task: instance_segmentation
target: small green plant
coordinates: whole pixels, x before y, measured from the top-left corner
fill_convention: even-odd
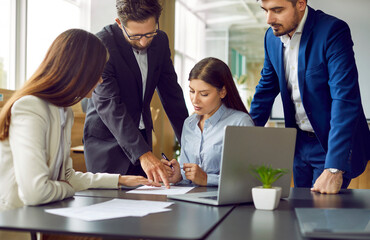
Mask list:
[[[288,172],[290,170],[286,169],[282,169],[278,168],[275,169],[271,167],[271,165],[265,166],[267,165],[261,165],[257,166],[252,166],[250,170],[253,176],[254,175],[262,184],[264,189],[265,188],[271,188],[273,183]]]

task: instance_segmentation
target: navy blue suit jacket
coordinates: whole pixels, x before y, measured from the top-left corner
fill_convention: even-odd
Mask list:
[[[349,27],[345,22],[322,12],[308,7],[308,14],[301,38],[298,60],[298,79],[302,102],[311,124],[323,148],[327,153],[325,163],[325,168],[337,168],[345,171],[345,177],[354,178],[363,172],[370,157],[370,133],[362,107],[358,81],[358,74],[354,57],[353,44]],[[276,96],[281,92],[286,127],[297,127],[295,117],[295,111],[290,92],[287,88],[287,81],[285,77],[283,45],[279,37],[275,36],[270,27],[265,34],[265,57],[264,66],[261,72],[261,78],[256,88],[256,92],[252,101],[250,113],[257,126],[264,126],[270,115],[271,109]]]
[[[152,149],[152,132],[153,126],[150,108],[150,103],[156,89],[167,115],[171,123],[177,138],[180,142],[183,123],[188,114],[182,90],[177,81],[177,77],[170,56],[169,42],[166,34],[160,30],[147,50],[148,64],[148,70],[144,100],[141,72],[131,46],[125,39],[123,32],[116,23],[107,26],[97,34],[105,45],[109,52],[110,57],[102,74],[103,82],[97,86],[88,104],[84,132],[84,145],[86,166],[88,171],[126,174],[131,163],[135,165],[139,164],[138,158]],[[139,123],[142,114],[148,141],[144,139],[139,130]]]

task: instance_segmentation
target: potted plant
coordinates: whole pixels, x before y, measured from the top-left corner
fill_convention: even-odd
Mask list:
[[[251,167],[251,172],[263,185],[252,188],[252,196],[254,204],[256,209],[265,210],[274,210],[278,205],[280,201],[281,193],[282,190],[281,187],[273,187],[272,184],[281,177],[285,174],[288,173],[288,169],[272,168],[271,165],[265,166],[267,165],[261,165],[257,166]]]

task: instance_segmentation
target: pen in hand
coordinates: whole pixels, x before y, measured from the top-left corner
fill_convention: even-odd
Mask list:
[[[162,155],[162,158],[168,161],[170,161],[164,153],[160,154]],[[171,169],[173,170],[174,169],[171,163],[170,165]]]

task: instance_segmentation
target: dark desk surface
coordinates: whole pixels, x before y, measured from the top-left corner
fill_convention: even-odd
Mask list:
[[[53,208],[72,207],[89,205],[110,200],[114,197],[119,198],[162,201],[167,201],[166,196],[158,195],[128,194],[121,190],[89,190],[89,191],[77,193],[75,197],[58,202],[48,204],[37,207],[25,207],[0,213],[0,229],[16,230],[23,231],[36,231],[46,233],[73,234],[80,235],[88,235],[115,238],[136,238],[169,239],[200,239],[205,237],[233,208],[233,206],[217,207],[177,201],[171,207],[172,211],[161,213],[150,214],[144,217],[128,217],[97,221],[86,221],[64,217],[47,213],[43,210]]]
[[[253,204],[243,204],[236,206],[217,207],[177,201],[170,207],[173,211],[153,214],[143,217],[130,217],[90,222],[46,213],[43,209],[82,206],[89,205],[110,200],[113,198],[167,201],[166,196],[160,195],[129,194],[122,190],[90,190],[76,193],[75,197],[58,202],[35,207],[25,207],[0,213],[0,229],[4,229],[24,231],[37,231],[47,233],[72,234],[98,236],[113,238],[140,238],[163,239],[200,239],[206,237],[206,239],[253,239],[273,240],[278,239],[291,240],[302,240],[294,210],[295,207],[322,208],[370,208],[370,190],[342,190],[338,195],[329,195],[313,193],[308,189],[296,188],[291,190],[290,197],[281,201],[278,208],[273,211],[256,210]],[[204,191],[215,190],[211,188],[197,188],[191,191]]]
[[[281,200],[277,209],[273,211],[256,210],[253,204],[245,204],[237,206],[217,227],[206,239],[225,239],[278,240],[282,239],[287,240],[293,240],[308,239],[302,237],[300,233],[296,216],[293,209],[298,207],[317,208],[370,208],[370,190],[341,190],[340,194],[334,195],[330,195],[315,193],[311,192],[309,188],[293,188],[288,199]]]

